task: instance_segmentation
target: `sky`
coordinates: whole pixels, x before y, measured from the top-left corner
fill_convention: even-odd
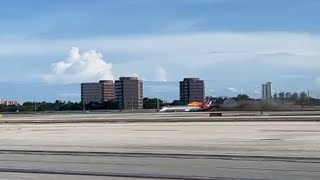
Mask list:
[[[169,0],[67,0],[45,1],[41,0],[1,0],[0,6],[0,96],[20,101],[65,99],[76,101],[80,99],[80,88],[79,83],[97,81],[101,79],[116,79],[121,76],[136,76],[145,81],[145,96],[158,97],[169,100],[178,99],[178,81],[185,77],[199,77],[206,81],[206,94],[216,96],[232,96],[243,92],[254,97],[261,97],[261,84],[267,81],[273,82],[273,91],[309,91],[312,96],[320,97],[320,18],[320,1],[315,0]]]

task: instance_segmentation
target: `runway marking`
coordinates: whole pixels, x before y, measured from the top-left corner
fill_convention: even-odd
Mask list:
[[[64,129],[55,129],[51,128],[53,129],[31,129],[31,131],[63,131],[70,130],[66,128]]]
[[[267,139],[260,139],[258,140],[267,141],[279,141],[283,139],[279,139],[275,138],[274,139],[270,138],[265,138]]]
[[[31,163],[29,162],[36,163],[49,163],[56,164],[54,163],[62,164],[60,163],[67,164],[80,164],[97,165],[116,165],[120,166],[125,165],[123,166],[129,165],[133,166],[146,165],[151,165],[153,164],[148,164],[142,163],[144,164],[132,163],[115,163],[99,162],[95,162],[77,161],[59,161],[41,160],[25,160],[7,159],[0,159],[1,162],[26,162]]]
[[[274,161],[287,162],[308,163],[320,163],[320,157],[293,157],[271,156],[262,156],[254,155],[256,156],[244,155],[236,155],[214,154],[180,154],[158,153],[132,153],[110,152],[99,152],[77,151],[48,151],[26,150],[0,150],[0,154],[11,154],[34,155],[53,155],[60,156],[64,155],[73,156],[102,156],[119,157],[123,157],[142,158],[140,157],[149,158],[166,158],[189,159],[209,159],[230,160],[253,161]]]
[[[29,169],[7,168],[0,168],[0,172],[14,173],[35,174],[45,174],[66,175],[87,176],[93,176],[112,177],[133,178],[157,179],[164,179],[185,180],[208,180],[206,179],[215,180],[223,180],[227,179],[232,180],[249,180],[249,178],[238,178],[220,177],[216,177],[194,176],[184,176],[174,175],[154,174],[150,174],[144,173],[146,174],[138,173],[125,173],[103,172],[98,172],[80,171],[76,171],[54,170],[49,170],[33,169]],[[250,180],[263,180],[261,179],[254,179],[250,178]]]
[[[154,130],[142,129],[139,129],[135,130],[130,130],[133,131],[150,131],[154,132],[155,130],[155,132],[160,131],[181,131],[179,130],[164,130],[158,129]]]
[[[291,171],[306,172],[312,172],[319,173],[320,171],[320,170],[309,170],[293,169],[281,169],[265,168],[245,168],[229,167],[217,167],[215,168],[224,169],[239,170],[250,170],[257,171],[255,170],[266,171],[283,171],[287,172]]]
[[[267,132],[298,132],[301,133],[299,132],[304,133],[320,133],[320,130],[260,130],[258,131]]]

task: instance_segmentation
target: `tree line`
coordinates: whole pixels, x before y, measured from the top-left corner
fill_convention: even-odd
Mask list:
[[[81,102],[77,102],[65,101],[57,100],[54,102],[25,102],[16,106],[5,106],[0,104],[0,112],[21,112],[42,111],[71,111],[92,110],[118,110],[119,108],[119,104],[116,100],[112,100],[105,102],[98,103],[92,102],[88,104],[84,104]],[[161,107],[164,105],[164,101],[160,99],[156,98],[144,98],[143,101],[143,108],[146,109],[156,109]]]

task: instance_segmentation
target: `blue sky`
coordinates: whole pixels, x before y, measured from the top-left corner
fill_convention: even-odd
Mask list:
[[[61,0],[53,1],[29,0],[31,1],[9,0],[3,0],[0,7],[1,33],[8,34],[18,34],[44,38],[70,38],[75,37],[82,38],[88,36],[93,37],[111,35],[154,34],[170,33],[183,31],[187,32],[208,31],[271,31],[316,32],[320,31],[320,24],[315,22],[319,14],[318,10],[320,6],[320,2],[316,0],[270,0],[266,1],[260,0],[172,0],[168,1],[154,0],[119,0],[115,1],[109,0],[73,0],[65,1]]]
[[[1,0],[0,5],[0,68],[0,83],[7,88],[0,88],[0,96],[21,100],[39,100],[64,99],[78,100],[79,92],[74,85],[71,89],[67,85],[107,78],[115,79],[123,75],[136,75],[146,81],[150,82],[146,88],[146,96],[155,96],[159,94],[166,99],[178,98],[177,89],[170,82],[176,82],[185,77],[197,76],[207,81],[207,95],[235,95],[239,93],[246,93],[256,97],[260,97],[260,84],[272,80],[274,91],[286,90],[291,91],[308,90],[315,96],[320,96],[320,74],[318,70],[320,66],[320,2],[316,0],[173,0],[67,0],[44,1],[40,0]],[[16,91],[12,94],[12,89],[22,83],[29,87],[28,91],[38,90],[47,92],[48,87],[59,86],[59,92],[51,91],[40,98]],[[40,84],[42,88],[35,88],[34,84]],[[65,85],[66,89],[60,88]]]

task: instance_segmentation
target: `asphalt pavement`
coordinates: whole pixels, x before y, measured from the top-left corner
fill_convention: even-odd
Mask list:
[[[44,112],[39,113],[35,114],[4,114],[3,117],[0,117],[0,123],[77,123],[90,122],[94,123],[99,122],[200,122],[235,121],[320,121],[320,111],[299,111],[277,112],[265,112],[262,114],[256,111],[254,112],[245,111],[241,112],[232,112],[222,112],[222,116],[210,116],[210,114],[215,112],[193,112],[153,113],[106,113],[108,112],[94,113],[89,112],[87,113],[54,113],[48,114]]]
[[[320,122],[212,122],[168,123],[76,123],[54,124],[0,124],[0,140],[1,144],[0,153],[0,179],[148,179],[291,179],[320,179]]]

